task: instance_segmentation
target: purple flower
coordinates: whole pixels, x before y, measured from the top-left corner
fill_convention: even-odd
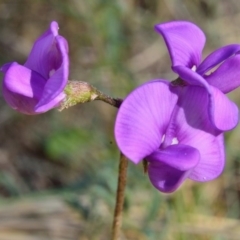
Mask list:
[[[7,103],[14,109],[25,114],[37,114],[45,112],[59,105],[60,102],[65,98],[64,89],[68,80],[69,69],[68,46],[66,39],[58,35],[58,30],[59,28],[57,22],[52,21],[50,25],[49,29],[36,40],[25,64],[21,65],[15,62],[6,64],[1,67],[1,71],[5,73],[3,80],[3,95]]]
[[[210,55],[200,64],[201,54],[205,41],[205,37],[201,30],[192,23],[184,22],[171,22],[155,26],[163,36],[169,51],[172,62],[172,69],[180,76],[174,84],[162,79],[148,82],[134,90],[123,102],[117,115],[115,126],[115,136],[119,149],[132,161],[137,164],[144,159],[148,162],[148,173],[151,183],[159,190],[167,193],[176,190],[186,178],[201,182],[212,180],[219,176],[224,168],[225,158],[224,154],[223,131],[234,128],[238,122],[238,107],[223,94],[234,89],[240,85],[240,73],[238,69],[240,65],[240,57],[237,53],[240,49],[240,45],[231,45],[218,49]],[[221,64],[214,72],[208,74],[209,70],[217,66]]]
[[[133,163],[138,163],[143,159],[147,160],[148,164],[148,172],[151,183],[159,190],[167,193],[176,190],[186,178],[202,182],[211,180],[217,177],[222,172],[224,165],[224,149],[222,133],[213,127],[209,119],[207,108],[202,107],[208,103],[208,92],[203,88],[195,86],[186,86],[182,88],[177,88],[173,86],[168,82],[164,80],[156,80],[144,84],[133,91],[123,102],[118,112],[115,124],[115,137],[119,148]]]
[[[240,73],[239,69],[240,63],[240,55],[236,53],[240,51],[240,44],[234,44],[223,47],[215,51],[211,54],[200,64],[202,51],[205,43],[205,35],[197,26],[189,22],[179,21],[166,23],[155,26],[156,31],[160,33],[163,37],[168,49],[172,63],[172,68],[179,76],[186,84],[204,87],[208,93],[209,100],[207,104],[210,120],[217,129],[224,131],[234,128],[238,122],[238,109],[236,105],[227,98],[224,94],[229,92],[236,88],[240,85]],[[221,64],[216,70],[208,74],[208,73],[219,64]]]

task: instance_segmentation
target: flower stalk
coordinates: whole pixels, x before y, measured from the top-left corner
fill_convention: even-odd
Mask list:
[[[64,101],[62,102],[59,110],[61,111],[68,108],[80,103],[84,103],[89,102],[96,100],[100,100],[113,106],[119,108],[123,100],[118,98],[113,98],[105,94],[94,87],[90,84],[86,82],[80,81],[68,81],[65,91],[66,96]],[[118,184],[117,188],[115,208],[112,227],[112,240],[119,240],[120,236],[122,221],[122,213],[124,202],[124,192],[126,184],[127,178],[127,168],[128,162],[126,157],[121,153],[120,154],[119,166],[118,173]]]
[[[119,240],[120,238],[120,233],[122,222],[122,213],[124,202],[124,194],[127,178],[127,171],[128,161],[126,157],[121,153],[120,154],[119,170],[118,175],[118,183],[116,199],[116,203],[115,207],[113,223],[112,228],[112,240]]]

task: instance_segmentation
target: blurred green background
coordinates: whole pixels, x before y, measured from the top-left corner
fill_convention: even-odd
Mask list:
[[[56,110],[37,116],[25,116],[10,109],[0,93],[0,240],[103,240],[110,239],[110,232],[114,207],[119,154],[113,137],[113,128],[116,109],[101,102],[96,102],[75,106],[60,113]],[[135,87],[148,80],[158,78],[175,79],[176,77],[171,71],[169,58],[163,39],[152,29],[155,24],[166,21],[183,19],[195,22],[206,33],[207,41],[203,55],[205,56],[215,49],[230,43],[240,43],[240,1],[226,0],[178,0],[153,1],[143,0],[47,0],[7,0],[0,0],[0,65],[12,61],[24,63],[35,39],[48,28],[50,22],[55,19],[60,25],[60,33],[68,40],[70,49],[70,79],[87,81],[111,96],[124,98]],[[189,180],[176,193],[168,195],[159,193],[151,185],[141,166],[136,166],[130,163],[123,220],[122,240],[219,240],[240,239],[240,127],[225,135],[227,156],[226,167],[220,178],[208,183],[195,183]],[[240,91],[237,90],[229,96],[240,105]]]

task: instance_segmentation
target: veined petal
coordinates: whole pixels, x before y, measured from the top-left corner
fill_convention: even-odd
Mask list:
[[[155,25],[155,30],[162,35],[169,51],[173,67],[179,65],[191,68],[195,65],[196,67],[200,64],[202,52],[205,42],[205,36],[201,29],[194,24],[189,22],[181,21],[174,21],[166,23],[162,24]]]
[[[5,75],[3,81],[3,86],[4,84],[6,90],[13,93],[32,98],[39,99],[43,91],[46,81],[42,76],[35,72],[25,67],[14,62],[10,65],[11,64],[7,64],[7,70],[5,71]],[[5,69],[4,65],[1,69]]]
[[[5,74],[3,81],[3,95],[7,103],[14,109],[22,113],[27,114],[36,114],[34,108],[40,97],[41,97],[46,80],[42,78],[42,76],[35,72],[23,66],[16,63],[12,63],[4,65],[1,69]]]
[[[52,21],[50,25],[49,29],[44,33],[36,40],[34,45],[31,51],[25,64],[23,65],[37,72],[42,75],[45,79],[49,79],[50,71],[54,69],[56,70],[61,64],[62,60],[62,53],[59,52],[56,40],[55,39],[57,35],[58,37],[58,30],[59,28],[57,22]]]
[[[189,177],[191,179],[195,181],[203,182],[215,179],[216,178],[221,174],[224,168],[225,162],[225,158],[224,139],[223,134],[219,134],[221,135],[216,136],[216,138],[211,140],[209,139],[212,144],[213,147],[205,145],[206,144],[200,144],[200,142],[195,141],[197,142],[192,143],[192,145],[198,145],[198,148],[201,153],[201,158],[200,162],[197,166],[191,173]]]
[[[50,77],[45,85],[41,98],[35,109],[37,113],[38,112],[46,111],[50,109],[57,104],[58,99],[63,99],[63,94],[60,94],[63,92],[68,80],[69,70],[69,60],[67,52],[68,50],[66,47],[66,40],[62,37],[57,35],[56,39],[59,49],[62,55],[62,61],[61,65],[51,77]]]
[[[204,87],[209,95],[205,97],[210,100],[207,105],[203,106],[205,109],[208,105],[209,114],[209,118],[218,130],[225,131],[233,129],[237,125],[238,121],[238,110],[237,106],[224,95],[221,91],[214,87],[210,86],[206,80],[201,76],[197,73],[185,67],[178,66],[174,67],[175,71],[179,74],[180,78],[182,79],[191,85],[200,86]]]
[[[240,86],[240,70],[239,72],[240,66],[240,55],[235,55],[235,56],[228,59],[221,64],[214,72],[207,76],[205,76],[206,81],[211,85],[217,88],[224,93],[227,93],[231,91]]]
[[[238,112],[238,108],[236,104],[228,99],[226,95],[224,95],[221,91],[214,87],[211,87],[211,91],[209,106],[209,111],[210,117],[212,121],[216,127],[217,128],[222,131],[227,131],[232,129],[237,126],[238,122],[238,117],[239,113]]]
[[[209,181],[219,176],[223,169],[225,160],[224,155],[224,148],[222,135],[221,131],[217,130],[209,119],[208,107],[209,99],[204,88],[192,86],[187,86],[183,88],[178,88],[179,92],[179,100],[173,114],[172,119],[166,134],[166,139],[168,135],[172,136],[175,135],[179,143],[198,149],[201,158],[197,166],[194,168],[189,177],[193,180],[198,181]]]
[[[171,116],[174,107],[177,101],[177,95],[173,93],[169,90],[169,82],[162,80],[149,82],[139,87],[129,94],[127,98],[123,102],[118,112],[115,124],[115,136],[119,149],[131,160],[135,163],[137,163],[144,158],[160,147],[161,141]]]
[[[211,53],[199,66],[197,69],[197,72],[201,75],[203,75],[209,70],[216,66],[230,57],[240,51],[240,45],[238,44],[232,44],[220,48]]]
[[[192,171],[197,165],[200,159],[200,155],[198,150],[190,146],[179,144],[176,145],[171,145],[164,149],[158,150],[152,153],[147,159],[149,161],[148,170],[149,177],[151,182],[156,188],[162,192],[168,193],[173,191],[177,189],[186,178],[190,175]]]
[[[197,73],[194,71],[186,67],[182,66],[175,66],[174,68],[173,66],[173,71],[177,73],[181,79],[188,83],[188,84],[197,86],[201,86],[203,87],[210,93],[209,85],[205,79]]]

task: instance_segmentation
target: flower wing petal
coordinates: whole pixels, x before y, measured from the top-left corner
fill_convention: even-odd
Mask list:
[[[9,66],[8,67],[3,80],[3,84],[8,91],[28,97],[38,99],[41,95],[46,81],[42,76],[35,72],[25,67],[14,62]],[[4,65],[2,68],[4,69]]]
[[[131,160],[135,163],[137,163],[145,157],[154,151],[160,146],[164,132],[168,124],[174,107],[177,101],[177,95],[172,93],[169,89],[169,85],[168,81],[158,80],[156,81],[149,82],[139,87],[129,94],[127,98],[123,102],[118,112],[115,124],[115,136],[119,149]]]
[[[177,73],[181,79],[188,83],[188,84],[197,86],[201,86],[205,88],[206,88],[207,91],[210,92],[209,85],[205,79],[197,73],[194,71],[186,67],[182,66],[175,66],[174,68],[173,66],[173,71]]]
[[[199,140],[197,143],[197,141],[190,143],[193,145],[198,145],[199,150],[201,153],[201,158],[200,162],[197,166],[191,173],[189,177],[191,179],[195,181],[203,182],[215,179],[216,178],[221,174],[224,168],[225,162],[224,138],[222,133],[221,135],[216,136],[216,138],[209,141],[208,143],[212,143],[212,147],[204,143],[200,145]],[[200,133],[198,137],[201,137]]]
[[[197,73],[185,67],[179,66],[174,67],[175,71],[179,74],[180,78],[182,79],[191,85],[203,86],[208,94],[209,95],[205,97],[210,101],[202,108],[206,108],[208,105],[209,115],[210,119],[217,129],[224,131],[231,130],[237,125],[238,121],[238,110],[237,106],[224,95],[221,91],[214,87],[209,85],[205,79]]]
[[[155,30],[162,35],[166,44],[171,57],[172,65],[175,66],[179,65],[189,67],[187,68],[192,68],[194,65],[197,66],[200,64],[202,51],[205,43],[205,36],[201,29],[200,29],[194,24],[189,22],[181,21],[175,21],[156,25]]]
[[[232,129],[237,126],[238,122],[238,117],[239,113],[238,112],[238,108],[236,104],[228,99],[226,95],[224,95],[221,91],[214,87],[211,87],[211,92],[209,104],[209,114],[212,121],[219,130],[223,131],[227,131]]]
[[[162,150],[158,150],[154,152],[146,158],[149,162],[148,169],[149,178],[151,182],[156,188],[162,192],[168,193],[176,190],[181,184],[191,173],[198,163],[200,158],[200,155],[198,150],[190,146],[180,144],[175,145],[171,145],[166,148]]]
[[[214,86],[220,90],[224,93],[227,93],[231,91],[240,86],[240,73],[239,69],[240,65],[240,54],[235,56],[228,59],[219,66],[214,72],[207,76],[205,76],[205,78],[210,85]]]
[[[170,132],[167,132],[166,137],[169,135],[175,135],[180,143],[198,149],[201,157],[198,164],[191,173],[190,178],[196,181],[209,181],[219,176],[223,169],[225,161],[223,138],[221,131],[215,129],[209,119],[208,109],[206,107],[208,104],[207,92],[203,88],[194,86],[188,86],[183,88],[178,88],[180,97],[176,108],[175,109],[171,124],[168,128]]]
[[[211,53],[199,66],[197,69],[197,72],[201,75],[205,74],[206,72],[216,66],[230,57],[240,51],[240,45],[238,44],[232,44],[220,48]]]
[[[42,76],[35,72],[25,67],[14,62],[9,64],[4,65],[1,69],[5,74],[3,80],[3,94],[5,99],[10,106],[14,109],[20,112],[27,114],[35,114],[34,109],[35,105],[39,100],[42,94],[46,80]]]

